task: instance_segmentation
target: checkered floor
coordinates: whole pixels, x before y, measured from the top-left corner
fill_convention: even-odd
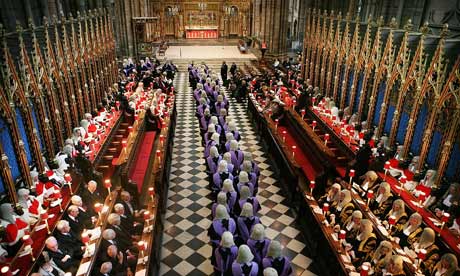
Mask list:
[[[212,275],[213,269],[210,262],[211,252],[207,230],[211,222],[211,198],[204,162],[202,155],[203,149],[199,132],[198,121],[195,116],[195,104],[188,83],[188,74],[180,71],[175,80],[175,86],[178,93],[176,101],[178,114],[173,154],[166,215],[165,216],[165,227],[161,257],[160,275]],[[266,229],[267,238],[278,240],[284,247],[283,253],[290,258],[295,275],[316,275],[308,270],[312,260],[308,257],[303,236],[299,231],[276,179],[257,136],[246,113],[246,105],[237,103],[230,98],[230,109],[229,113],[235,120],[243,139],[240,143],[242,149],[251,151],[261,171],[261,176],[259,180],[259,191],[257,196],[263,208],[259,211],[259,216]]]

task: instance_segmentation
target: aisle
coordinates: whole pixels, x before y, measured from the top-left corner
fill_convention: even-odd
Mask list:
[[[177,108],[177,121],[172,160],[167,206],[165,217],[161,256],[160,274],[169,276],[178,275],[212,275],[213,270],[210,262],[211,252],[207,230],[211,222],[210,217],[211,211],[208,207],[211,203],[205,165],[202,157],[203,149],[199,132],[198,121],[195,116],[195,105],[188,83],[188,72],[179,72],[175,77],[174,85],[177,92],[176,102]]]
[[[242,138],[240,142],[240,148],[244,151],[248,151],[252,152],[254,160],[257,162],[261,173],[259,180],[259,189],[257,197],[262,207],[258,214],[262,223],[266,228],[266,236],[270,239],[279,241],[283,247],[283,254],[291,260],[294,275],[299,276],[316,275],[307,269],[313,261],[307,257],[308,253],[305,245],[305,241],[297,226],[292,213],[287,206],[287,199],[283,196],[275,175],[271,170],[270,162],[261,145],[260,138],[255,132],[251,122],[247,114],[247,104],[237,102],[227,94],[230,103],[230,107],[229,114],[234,118]]]

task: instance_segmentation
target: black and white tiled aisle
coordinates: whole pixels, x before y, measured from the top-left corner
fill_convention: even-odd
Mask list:
[[[203,149],[199,132],[198,121],[195,116],[195,104],[188,83],[188,74],[184,72],[179,72],[175,79],[177,114],[177,122],[172,161],[167,206],[165,217],[165,230],[163,236],[161,258],[160,275],[212,275],[213,269],[210,262],[211,248],[207,234],[207,230],[211,222],[211,199],[204,161],[202,157]],[[242,150],[251,152],[260,169],[259,190],[257,196],[262,208],[258,214],[262,223],[266,228],[266,234],[268,238],[278,240],[284,247],[284,253],[291,260],[295,276],[315,275],[308,270],[312,260],[307,255],[304,240],[296,225],[293,217],[282,194],[276,178],[270,168],[270,164],[247,115],[245,104],[240,104],[229,98],[230,102],[229,114],[234,118],[242,137],[240,144]]]
[[[195,104],[188,83],[188,72],[179,72],[174,81],[175,89],[178,93],[176,97],[177,115],[177,121],[172,160],[166,213],[165,218],[161,257],[160,275],[170,276],[179,275],[212,275],[213,269],[210,262],[211,252],[207,230],[211,222],[210,218],[211,214],[210,206],[211,200],[206,171],[202,154],[204,150],[201,143],[198,121],[195,115]]]

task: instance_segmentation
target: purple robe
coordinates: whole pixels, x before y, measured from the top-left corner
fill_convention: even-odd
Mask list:
[[[227,199],[227,205],[231,207],[229,208],[233,208],[235,205],[237,198],[237,193],[234,191],[230,192],[228,192],[226,193]]]
[[[214,158],[210,156],[205,160],[207,161],[208,173],[213,175],[213,174],[217,172],[218,163],[223,159],[219,156]]]
[[[244,199],[240,199],[238,202],[240,209],[238,210],[241,210],[245,202],[246,203],[251,203],[251,204],[253,207],[254,212],[258,212],[261,208],[260,204],[258,200],[255,196],[250,196],[252,197],[248,197],[245,201]]]
[[[245,269],[244,266],[246,264],[242,264],[235,262],[234,262],[232,266],[232,272],[234,276],[257,276],[258,274],[259,268],[257,264],[258,263],[252,262],[250,264],[250,271],[248,266],[248,270],[245,274],[244,269]]]
[[[207,128],[210,122],[211,116],[208,116],[204,115],[200,117],[200,127],[203,131],[207,131]]]
[[[250,173],[248,173],[248,177],[250,181],[256,189],[258,182],[258,178],[256,174],[257,173],[252,172]],[[240,171],[243,171],[243,163],[240,167]]]
[[[250,233],[252,233],[253,228],[256,224],[260,223],[260,219],[256,216],[251,216],[253,217],[238,217],[237,222],[239,236],[242,240],[244,244],[250,237]]]
[[[237,185],[237,190],[239,195],[241,193],[241,189],[243,186],[247,186],[249,189],[252,196],[255,196],[255,192],[254,185],[250,182],[245,183],[239,182]]]
[[[241,139],[241,137],[238,130],[234,131],[231,131],[231,132],[233,135],[235,139],[235,140],[240,141]]]
[[[229,179],[233,181],[233,177],[231,173],[227,172],[226,173],[222,173],[216,172],[213,176],[213,182],[211,186],[213,191],[218,191],[222,189],[222,184],[224,180]],[[227,177],[224,176],[227,175]]]
[[[227,219],[219,220],[218,219],[214,220],[213,221],[208,231],[208,234],[213,245],[215,247],[219,245],[221,240],[222,234],[226,231],[228,231],[235,235],[236,228],[236,224],[235,221],[231,218]]]
[[[204,158],[205,158],[209,157],[210,153],[210,150],[212,146],[214,146],[218,147],[217,141],[216,143],[214,140],[210,140],[206,142],[205,150],[204,154]]]
[[[262,263],[263,258],[266,256],[270,242],[270,240],[266,238],[262,240],[254,240],[250,238],[249,238],[247,242],[247,244],[251,250],[254,256],[254,261],[261,265]]]
[[[233,165],[237,168],[239,168],[241,165],[243,161],[243,152],[241,150],[238,150],[234,151],[230,151],[232,162]]]
[[[214,204],[213,202],[212,209],[212,218],[214,218],[216,214],[216,210],[218,205],[219,205],[216,201]],[[227,212],[228,213],[230,214],[231,211],[228,205],[226,206]]]
[[[217,102],[215,103],[216,113],[219,114],[220,114],[220,110],[223,108],[225,108],[225,105],[222,101],[221,103]]]
[[[200,117],[202,117],[204,114],[205,109],[209,109],[209,105],[207,104],[201,104],[197,107],[196,111],[197,109],[197,115]]]
[[[238,247],[235,245],[231,246],[233,247],[228,248],[224,248],[220,246],[215,249],[214,252],[214,267],[216,272],[215,275],[220,275],[223,273],[230,271],[233,263],[236,259],[238,251]]]
[[[277,270],[279,276],[288,276],[292,273],[292,269],[290,263],[290,261],[285,257],[283,256],[276,259],[274,259],[271,257],[265,257],[262,262],[263,266],[264,269],[268,267],[271,267]]]
[[[225,118],[227,116],[221,116],[219,115],[218,119],[219,125],[220,125],[225,128],[227,125]]]
[[[196,89],[194,92],[194,97],[197,103],[199,104],[203,90],[201,89]]]

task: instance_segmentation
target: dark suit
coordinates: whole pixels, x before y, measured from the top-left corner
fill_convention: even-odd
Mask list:
[[[86,189],[84,189],[81,194],[81,197],[84,204],[87,208],[87,209],[92,211],[95,212],[94,209],[94,204],[97,203],[104,203],[105,199],[102,196],[98,191],[93,192],[95,193],[90,193],[90,191]]]
[[[118,245],[118,249],[123,252],[124,252],[132,246],[132,239],[129,233],[129,232],[124,231],[120,226],[109,225],[108,228],[114,230],[116,234],[116,238],[115,239]]]
[[[81,247],[85,245],[71,233],[65,234],[60,233],[62,232],[58,232],[54,235],[59,244],[60,248],[62,248],[68,252],[71,252],[71,256],[76,258],[77,259],[81,259],[83,252],[81,248]]]
[[[107,262],[111,262],[112,264],[112,270],[110,274],[112,275],[121,276],[127,275],[127,267],[126,254],[123,254],[123,260],[121,264],[120,263],[118,260],[118,257],[113,258],[109,256],[106,254],[104,254],[101,259],[101,263]]]
[[[73,237],[80,237],[83,231],[84,227],[83,223],[77,218],[78,219],[75,219],[71,218],[67,213],[64,217],[65,220],[69,222],[69,225],[71,229],[71,233],[75,236]]]
[[[49,253],[49,257],[53,259],[57,266],[66,272],[71,272],[74,276],[79,266],[79,261],[71,257],[65,263],[61,260],[67,255],[71,256],[70,252],[66,251],[66,249],[62,248],[63,249],[59,248],[57,252],[48,250]]]

